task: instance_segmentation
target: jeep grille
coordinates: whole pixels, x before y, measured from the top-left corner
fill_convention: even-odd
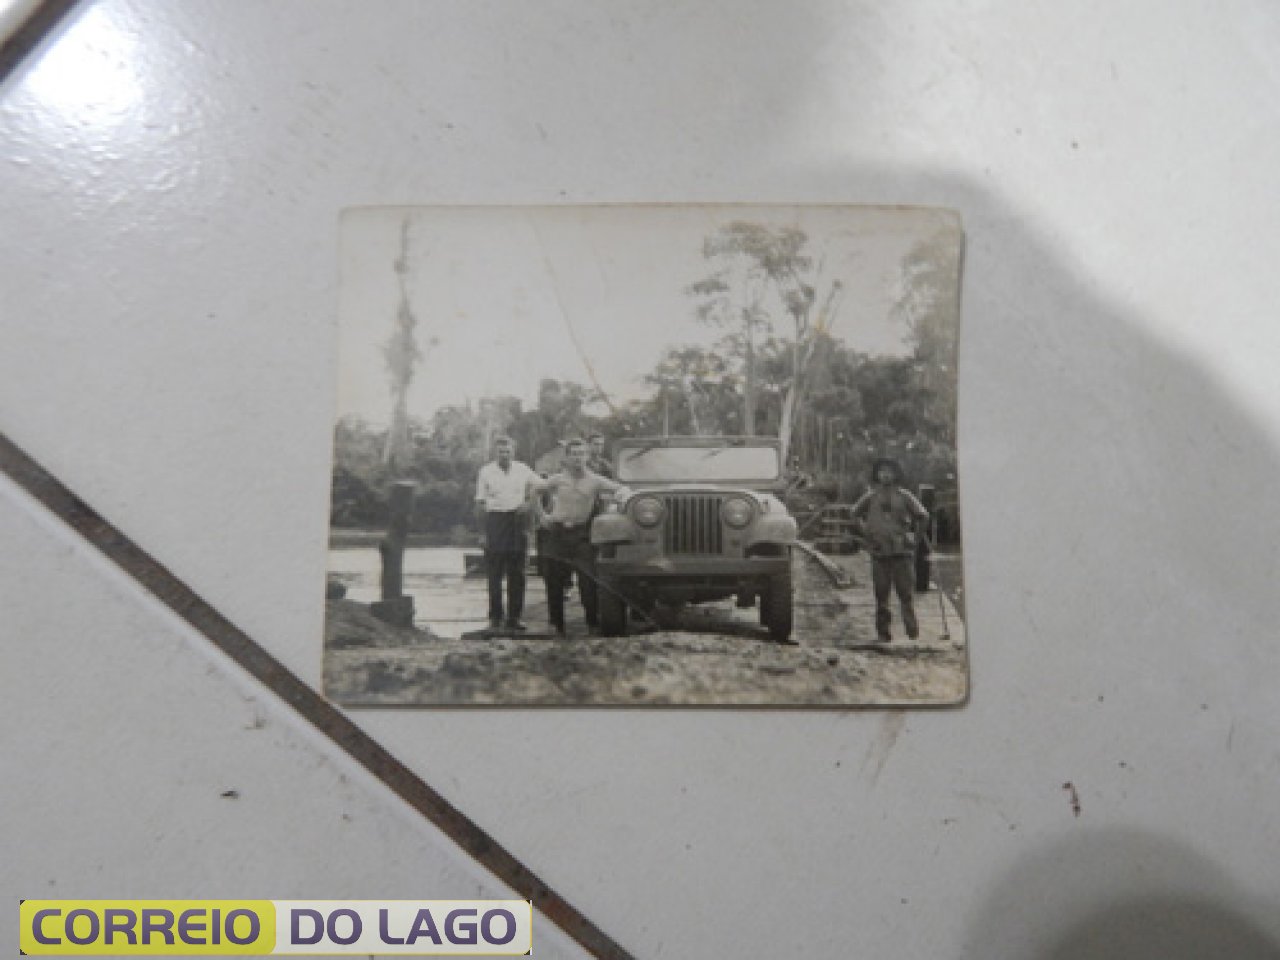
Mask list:
[[[723,542],[720,510],[724,497],[717,495],[668,495],[663,498],[666,511],[664,538],[664,547],[667,554],[717,555],[722,553]]]

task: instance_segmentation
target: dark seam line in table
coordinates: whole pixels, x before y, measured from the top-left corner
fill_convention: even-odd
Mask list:
[[[539,911],[595,957],[620,960],[632,956],[486,832],[258,644],[24,452],[5,435],[0,432],[0,470],[280,698],[522,898],[531,900]]]
[[[4,83],[33,50],[52,35],[54,31],[74,8],[79,5],[79,0],[43,0],[0,47],[0,84]]]
[[[0,432],[0,470],[289,705],[502,882],[535,905],[540,912],[596,957],[623,960],[632,956],[474,822],[248,636],[80,498],[4,434]],[[44,0],[0,48],[0,81],[2,85],[40,44],[50,37],[80,0]]]

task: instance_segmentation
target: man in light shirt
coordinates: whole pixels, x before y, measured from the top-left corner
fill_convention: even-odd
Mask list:
[[[576,570],[588,630],[595,631],[597,624],[597,596],[594,553],[590,540],[590,528],[601,495],[626,496],[629,492],[625,487],[586,468],[587,447],[583,440],[575,439],[566,445],[562,471],[545,480],[535,480],[532,489],[552,492],[552,506],[545,516],[547,552],[544,559],[544,573],[550,624],[562,637],[566,632],[564,606],[566,583]]]
[[[529,466],[514,459],[514,441],[504,435],[495,441],[495,459],[482,467],[477,478],[476,507],[484,538],[484,550],[488,578],[489,624],[492,630],[522,631],[528,629],[519,621],[523,611],[526,580],[525,566],[528,543],[528,496],[531,484],[539,479]],[[504,611],[503,596],[504,579],[506,583],[506,605]]]

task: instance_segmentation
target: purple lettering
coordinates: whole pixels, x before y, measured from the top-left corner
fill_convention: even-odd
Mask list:
[[[104,918],[103,931],[105,944],[113,944],[113,936],[118,933],[122,935],[130,945],[137,945],[137,933],[133,928],[136,921],[136,916],[132,910],[112,908],[104,911]]]
[[[163,936],[166,945],[173,945],[175,941],[173,930],[175,919],[174,914],[167,909],[155,908],[144,908],[141,915],[141,925],[143,942],[150,945],[152,935],[157,933]]]
[[[290,943],[294,945],[311,945],[319,943],[324,935],[324,919],[318,911],[304,908],[294,908],[291,912],[291,930]],[[304,918],[311,921],[313,925],[313,931],[311,935],[304,937],[301,932],[301,922]]]
[[[206,929],[206,925],[204,921],[204,911],[195,909],[190,909],[183,912],[178,919],[178,935],[185,944],[201,944],[205,942],[202,936]]]
[[[61,916],[61,909],[45,909],[37,912],[33,919],[33,936],[36,942],[47,945],[59,944],[62,942],[61,938],[51,938],[44,935],[42,926],[45,918],[51,916]]]
[[[389,911],[385,908],[379,909],[379,934],[382,941],[387,944],[405,944],[405,938],[396,938],[391,936],[388,927],[388,917]]]
[[[504,909],[497,908],[485,912],[481,920],[481,931],[486,943],[494,945],[504,945],[511,942],[516,934],[517,926],[516,920],[513,914]],[[493,920],[495,916],[503,919],[505,926],[505,935],[499,939],[493,932]]]
[[[424,936],[430,939],[435,945],[441,945],[442,941],[429,909],[423,908],[418,910],[414,923],[406,942],[413,945],[419,939]]]
[[[474,922],[462,924],[457,923],[458,918],[476,916],[478,911],[470,908],[453,910],[446,916],[446,935],[451,943],[472,945],[478,943],[477,927]]]
[[[237,945],[247,945],[256,940],[260,932],[260,921],[255,912],[241,908],[231,911],[227,914],[225,931],[228,941]],[[242,917],[247,919],[249,924],[249,932],[243,939],[238,936],[236,930],[236,920]]]
[[[356,911],[344,908],[332,912],[328,919],[327,929],[330,940],[341,945],[349,945],[359,940],[362,932],[362,920]],[[340,916],[349,919],[351,923],[351,933],[344,938],[338,934],[336,921]]]
[[[65,936],[71,942],[78,945],[87,945],[94,942],[98,938],[100,927],[98,915],[92,911],[84,909],[78,909],[70,912],[67,916],[65,926]],[[86,917],[89,922],[89,934],[82,939],[75,930],[75,921],[81,917]]]

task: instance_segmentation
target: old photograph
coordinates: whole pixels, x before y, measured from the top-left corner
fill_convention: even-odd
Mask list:
[[[344,705],[828,706],[957,704],[968,686],[956,433],[957,359],[963,232],[955,212],[928,208],[856,206],[620,206],[390,207],[347,210],[341,222],[339,354],[324,647],[324,693]]]

